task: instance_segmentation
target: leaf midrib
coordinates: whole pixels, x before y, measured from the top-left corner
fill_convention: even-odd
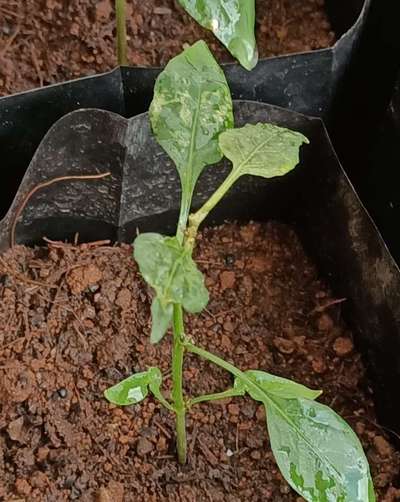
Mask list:
[[[245,165],[249,163],[252,158],[253,157],[261,150],[266,146],[268,145],[270,141],[274,139],[274,138],[270,133],[270,137],[268,138],[257,146],[239,165],[235,168],[233,169],[240,175],[245,173],[240,173]],[[246,171],[245,168],[244,171]]]
[[[195,109],[192,123],[192,127],[189,152],[187,170],[189,174],[186,179],[187,185],[185,188],[186,192],[186,197],[190,196],[191,189],[190,184],[193,179],[193,163],[195,144],[197,133],[199,120],[200,108],[202,92],[202,83],[199,83],[198,88],[196,109]]]
[[[259,152],[258,151],[268,144],[271,139],[273,139],[271,135],[269,138],[268,138],[257,146],[248,156],[248,157],[243,160],[238,166],[235,170],[240,171],[241,171],[244,165],[248,163],[255,154]]]
[[[175,276],[177,274],[178,268],[181,264],[182,263],[186,253],[187,252],[183,249],[182,251],[175,261],[174,260],[173,266],[169,275],[167,283],[164,289],[164,298],[168,299],[167,297],[172,283]]]

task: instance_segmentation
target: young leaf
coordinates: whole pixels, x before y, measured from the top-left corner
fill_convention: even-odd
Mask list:
[[[255,23],[255,0],[179,0],[179,2],[186,11],[201,25],[207,29],[211,30],[218,39],[224,44],[234,57],[238,59],[242,66],[249,70],[253,69],[257,63],[258,57],[254,31]]]
[[[159,398],[162,379],[161,371],[157,367],[153,367],[144,372],[134,374],[115,385],[107,389],[104,393],[107,400],[114,404],[123,406],[135,404],[141,401],[147,397],[149,388],[155,397]]]
[[[205,166],[218,162],[222,157],[217,138],[221,132],[233,126],[232,98],[224,74],[212,55],[204,41],[199,41],[171,60],[156,81],[153,100],[150,107],[150,121],[157,140],[175,163],[180,176],[182,187],[182,206],[183,220],[179,226],[184,226],[190,209],[191,199],[195,184]]]
[[[267,417],[268,428],[272,449],[280,470],[287,481],[295,490],[309,502],[331,501],[346,502],[375,502],[375,497],[367,459],[357,437],[348,424],[329,408],[319,403],[300,398],[296,399],[282,399],[270,396],[268,400],[264,401]]]
[[[249,370],[244,373],[259,387],[261,391],[249,387],[245,388],[252,398],[259,401],[263,401],[265,398],[265,392],[274,396],[287,399],[302,398],[313,400],[317,398],[321,395],[322,391],[310,389],[296,382],[258,370]]]
[[[295,167],[299,161],[299,150],[302,143],[308,143],[308,139],[300,133],[270,124],[259,123],[255,125],[248,124],[241,128],[227,130],[219,135],[219,144],[222,152],[233,164],[232,170],[224,181],[209,199],[195,213],[190,216],[190,223],[187,232],[186,244],[188,248],[193,248],[197,231],[202,222],[237,180],[243,175],[253,175],[268,178],[284,175]]]
[[[299,148],[304,143],[309,143],[308,139],[300,133],[271,124],[259,123],[255,125],[248,124],[243,127],[223,132],[219,138],[219,144],[223,153],[233,164],[232,175],[236,179],[245,174],[270,178],[284,175],[295,167],[299,161]]]
[[[134,257],[145,280],[156,291],[156,297],[153,301],[152,310],[152,330],[151,341],[156,344],[165,334],[170,324],[172,317],[172,304],[182,304],[185,310],[191,313],[198,313],[207,305],[209,297],[208,292],[204,284],[204,277],[197,267],[190,254],[178,241],[176,237],[167,237],[154,233],[139,234],[134,243]]]

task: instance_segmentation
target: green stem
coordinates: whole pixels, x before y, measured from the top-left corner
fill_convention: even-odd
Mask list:
[[[118,65],[127,66],[127,42],[126,19],[126,4],[125,0],[115,0],[116,21],[117,27],[117,53]]]
[[[184,343],[184,347],[190,352],[196,354],[205,359],[221,367],[235,376],[239,378],[246,383],[247,388],[252,389],[257,392],[260,392],[260,389],[256,383],[255,383],[243,372],[230,363],[227,362],[221,358],[201,348],[196,346],[190,342],[186,340]]]
[[[223,197],[237,180],[236,174],[234,174],[231,172],[222,183],[219,187],[213,194],[204,204],[201,208],[194,213],[190,215],[189,220],[189,226],[187,230],[187,234],[186,245],[189,249],[193,249],[195,241],[196,236],[200,225],[207,216],[212,209],[218,204]]]
[[[227,390],[222,392],[211,394],[204,395],[193,398],[187,401],[187,408],[189,408],[193,406],[202,402],[217,400],[233,397],[240,395],[243,393],[239,393],[236,389],[229,389]]]
[[[152,390],[153,394],[156,399],[167,409],[172,412],[175,412],[175,410],[174,406],[170,404],[166,398],[165,398],[161,392],[154,392],[153,388]]]
[[[187,455],[186,426],[186,408],[183,395],[183,363],[185,347],[184,346],[184,331],[182,306],[179,304],[175,304],[173,314],[173,340],[172,363],[172,379],[173,383],[172,394],[176,416],[176,434],[178,459],[181,464],[185,464]]]
[[[192,198],[192,194],[188,195],[186,191],[182,188],[181,204],[176,236],[180,244],[182,244],[184,239],[188,219],[190,211],[191,202]]]
[[[211,353],[206,350],[199,347],[186,340],[184,343],[184,346],[188,351],[198,355],[204,359],[208,360],[221,367],[236,376],[241,378],[245,375],[243,372],[231,364],[219,357]]]

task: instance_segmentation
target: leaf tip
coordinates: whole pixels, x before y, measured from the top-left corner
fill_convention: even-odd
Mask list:
[[[317,399],[318,398],[323,394],[323,390],[314,390],[313,393],[313,399]]]
[[[256,67],[258,63],[259,57],[257,46],[255,46],[254,49],[253,54],[251,58],[240,58],[239,62],[246,70],[250,72],[251,71]]]
[[[104,396],[107,401],[109,401],[109,402],[114,404],[114,403],[111,396],[110,389],[111,388],[107,388],[103,393]]]

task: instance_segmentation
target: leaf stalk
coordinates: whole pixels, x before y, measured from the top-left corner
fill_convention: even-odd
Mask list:
[[[186,236],[185,245],[188,249],[193,250],[197,233],[200,225],[212,210],[216,206],[237,180],[237,177],[232,171],[225,179],[219,187],[203,205],[203,206],[194,213],[189,216],[189,225],[186,232]]]

